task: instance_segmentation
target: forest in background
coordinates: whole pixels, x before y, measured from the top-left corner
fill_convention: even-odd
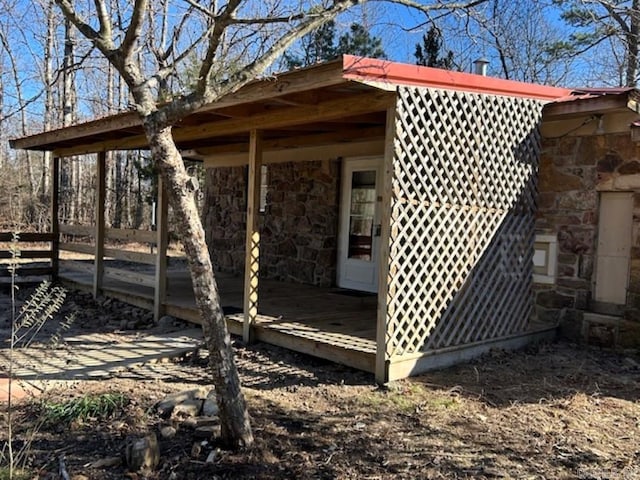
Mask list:
[[[490,61],[489,74],[497,77],[555,85],[604,86],[635,85],[638,77],[638,33],[640,21],[638,1],[552,0],[545,2],[497,0],[485,0],[463,10],[431,14],[427,20],[404,7],[380,2],[369,2],[304,37],[274,65],[274,70],[281,71],[323,61],[344,53],[358,54],[470,72],[473,60],[483,56]],[[0,5],[0,193],[0,231],[46,231],[48,227],[50,190],[50,158],[46,154],[10,150],[7,140],[129,110],[131,102],[126,86],[110,64],[62,16],[53,0],[11,1],[1,0]],[[107,158],[107,180],[106,219],[108,226],[119,228],[149,228],[156,176],[146,152],[110,152]],[[93,156],[65,158],[61,164],[60,218],[65,224],[92,224],[95,193],[95,160]],[[152,1],[148,15],[158,23],[151,35],[170,36],[163,20],[179,14],[176,4],[186,8],[195,2]],[[195,69],[173,73],[162,90],[178,94],[194,81]],[[139,57],[159,64],[171,54],[142,46]],[[127,9],[127,2],[112,0],[112,10]],[[147,44],[158,45],[157,37]]]

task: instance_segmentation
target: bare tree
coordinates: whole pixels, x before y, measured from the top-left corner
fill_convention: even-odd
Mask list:
[[[618,69],[625,73],[618,83],[628,86],[636,86],[640,73],[639,69],[640,41],[640,0],[554,0],[553,3],[563,8],[562,18],[575,29],[566,41],[557,43],[555,48],[572,56],[576,56],[591,52],[602,47],[606,48],[606,56],[611,60],[616,61]]]
[[[455,53],[450,58],[454,67],[468,71],[472,62],[482,56],[490,61],[489,74],[507,79],[546,84],[563,83],[571,72],[571,58],[555,47],[566,34],[557,23],[550,20],[557,12],[556,8],[543,1],[537,2],[526,0],[489,0],[470,10],[467,15],[452,16],[437,24],[442,34],[442,46]]]
[[[499,67],[502,77],[515,80],[547,84],[557,84],[564,80],[569,72],[570,61],[551,45],[564,36],[558,27],[548,20],[553,14],[552,8],[543,2],[492,0],[483,6],[485,16],[478,18],[480,33],[486,45],[494,51],[499,61]]]
[[[218,291],[196,203],[189,189],[189,177],[172,135],[172,126],[181,118],[199,108],[237,90],[267,70],[295,41],[363,0],[332,0],[328,2],[257,2],[238,0],[200,2],[196,0],[175,1],[169,9],[161,8],[170,1],[164,0],[152,12],[150,0],[136,0],[122,5],[123,15],[116,21],[108,1],[95,0],[92,12],[84,12],[88,2],[55,0],[66,17],[112,64],[128,87],[135,107],[140,117],[153,159],[167,185],[169,201],[176,218],[189,264],[196,300],[201,313],[203,330],[210,354],[210,365],[216,390],[220,414],[222,440],[232,447],[250,446],[253,440],[249,417],[233,358],[230,339],[220,304]],[[195,56],[199,58],[195,83],[188,93],[177,95],[167,92],[172,78],[176,78],[179,65]],[[464,8],[479,1],[453,3],[441,0],[426,4],[412,0],[401,0],[406,4],[426,12]],[[172,23],[165,29],[161,20],[149,22],[163,11],[170,14],[164,18]],[[165,42],[144,48],[149,38]]]

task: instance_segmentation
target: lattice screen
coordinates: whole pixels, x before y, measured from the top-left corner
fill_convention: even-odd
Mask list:
[[[389,268],[387,354],[392,357],[499,337],[525,330],[532,307],[531,290],[535,198],[539,145],[538,127],[543,103],[532,100],[420,88],[403,88],[399,90],[396,127]]]

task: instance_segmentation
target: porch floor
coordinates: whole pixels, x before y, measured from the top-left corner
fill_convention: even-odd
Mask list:
[[[255,329],[255,339],[264,342],[347,365],[364,371],[375,372],[377,299],[375,295],[361,294],[334,288],[325,288],[260,279],[259,288],[259,312]],[[166,314],[195,323],[200,323],[188,272],[183,269],[170,269],[167,273],[167,296],[165,304]],[[242,335],[243,277],[217,273],[217,281],[230,333]],[[152,310],[154,293],[153,288],[105,278],[102,289],[104,294],[134,305]],[[60,271],[60,279],[71,286],[82,289],[92,289],[92,276],[88,273]]]

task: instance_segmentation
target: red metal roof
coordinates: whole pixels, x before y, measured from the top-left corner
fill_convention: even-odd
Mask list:
[[[343,58],[344,78],[359,81],[371,81],[387,83],[391,85],[408,85],[460,90],[481,93],[515,96],[548,100],[552,100],[570,95],[573,91],[570,89],[513,81],[479,75],[408,64],[395,63],[390,61],[373,59],[346,55]]]
[[[612,87],[610,88],[583,88],[573,89],[570,94],[555,99],[554,103],[575,102],[573,101],[587,100],[595,98],[600,98],[606,96],[612,96],[631,93],[636,89],[632,87]]]

